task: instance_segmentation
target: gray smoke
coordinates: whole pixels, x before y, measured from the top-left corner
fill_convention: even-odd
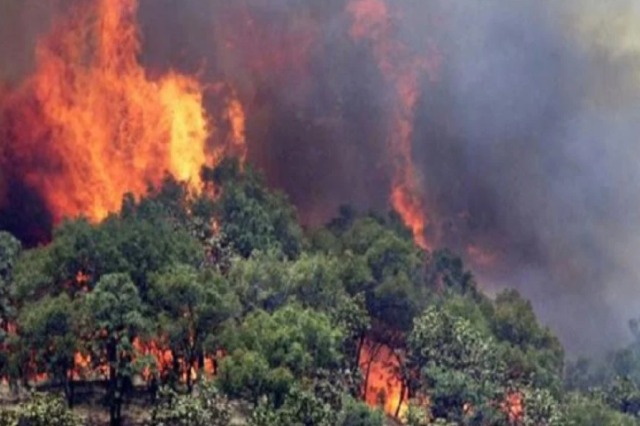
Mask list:
[[[421,153],[426,189],[441,218],[463,218],[446,225],[445,240],[461,249],[472,242],[497,253],[501,268],[480,268],[482,282],[489,287],[515,286],[531,299],[544,320],[557,330],[570,352],[604,352],[628,337],[626,321],[640,314],[640,287],[636,254],[640,248],[637,229],[640,207],[640,174],[637,163],[640,158],[640,49],[626,43],[630,30],[640,22],[640,16],[629,2],[582,2],[520,1],[507,3],[492,0],[480,2],[442,1],[443,26],[437,31],[445,59],[442,85],[425,95],[421,134],[415,141],[417,151]],[[428,13],[430,6],[416,6]]]

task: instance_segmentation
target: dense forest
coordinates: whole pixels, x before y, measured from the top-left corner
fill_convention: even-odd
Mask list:
[[[414,244],[411,233],[393,213],[385,216],[342,208],[335,219],[319,229],[303,229],[285,195],[268,189],[261,175],[230,160],[213,170],[203,170],[206,191],[190,194],[186,185],[167,177],[160,188],[152,188],[144,198],[124,197],[121,211],[96,224],[80,218],[62,223],[49,243],[28,249],[8,233],[0,233],[0,374],[2,378],[0,425],[63,426],[95,423],[96,411],[111,425],[132,424],[152,425],[367,426],[402,423],[410,425],[563,426],[619,426],[640,424],[640,322],[630,322],[635,343],[598,362],[580,360],[568,362],[558,338],[538,321],[529,302],[512,289],[488,298],[458,256],[445,249],[426,252]]]

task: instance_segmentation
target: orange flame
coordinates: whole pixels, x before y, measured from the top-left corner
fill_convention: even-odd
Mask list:
[[[501,408],[508,418],[509,424],[513,425],[520,424],[524,416],[525,412],[523,397],[522,393],[515,391],[506,395],[505,400],[501,404]]]
[[[348,11],[352,17],[351,37],[357,41],[368,41],[371,45],[375,59],[382,74],[392,87],[396,98],[396,103],[391,114],[391,133],[389,137],[389,147],[392,158],[393,174],[390,201],[405,223],[412,230],[416,244],[425,249],[429,248],[425,233],[428,222],[427,216],[418,178],[412,158],[412,148],[413,126],[416,105],[420,94],[420,78],[425,72],[434,70],[437,66],[437,61],[431,63],[423,59],[412,56],[407,46],[394,38],[394,29],[389,9],[384,0],[351,0],[348,6]]]
[[[240,160],[241,164],[245,162],[247,157],[246,134],[246,119],[244,110],[241,103],[235,96],[228,101],[227,108],[228,119],[231,128],[230,143],[233,150]]]
[[[57,20],[51,33],[39,42],[36,53],[37,69],[18,91],[6,97],[1,107],[9,124],[10,161],[19,163],[28,184],[42,195],[56,223],[66,216],[85,215],[94,222],[119,209],[124,193],[143,194],[150,184],[159,184],[167,171],[179,180],[188,181],[193,191],[201,188],[200,171],[204,164],[215,165],[220,159],[220,151],[207,147],[214,127],[203,106],[204,89],[196,79],[172,71],[155,80],[149,77],[137,58],[141,47],[136,22],[137,0],[97,0],[81,3],[66,16]],[[230,105],[234,145],[244,145],[244,131],[237,118],[243,116],[242,107],[235,99]]]
[[[402,386],[402,380],[399,376],[400,361],[398,357],[388,346],[382,345],[375,345],[370,342],[366,342],[363,346],[360,357],[359,364],[365,378],[365,387],[363,390],[363,396],[368,405],[373,406],[380,406],[388,415],[401,417],[406,413],[408,406],[408,391]]]

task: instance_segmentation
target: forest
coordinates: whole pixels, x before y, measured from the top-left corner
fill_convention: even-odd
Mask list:
[[[412,426],[620,426],[640,424],[640,322],[630,321],[633,343],[600,360],[568,359],[558,338],[538,321],[531,304],[513,289],[488,297],[458,256],[446,249],[422,250],[396,214],[383,215],[342,207],[334,219],[319,229],[303,229],[294,208],[281,192],[269,190],[262,175],[232,159],[202,173],[205,190],[196,195],[171,176],[143,197],[124,196],[121,211],[96,224],[82,218],[66,221],[55,229],[51,242],[27,248],[7,232],[0,233],[0,426],[66,426],[88,424],[128,425],[373,426],[404,424]]]

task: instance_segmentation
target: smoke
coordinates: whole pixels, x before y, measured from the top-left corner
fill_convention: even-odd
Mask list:
[[[635,255],[639,247],[636,229],[640,199],[637,190],[640,174],[636,165],[640,148],[637,141],[640,113],[640,39],[636,36],[640,15],[630,2],[582,2],[521,1],[509,3],[490,1],[472,3],[456,1],[442,3],[443,24],[438,43],[445,55],[443,77],[438,92],[425,95],[422,120],[418,124],[422,130],[415,143],[421,159],[425,185],[440,218],[447,219],[444,241],[462,251],[471,244],[494,254],[500,264],[479,269],[485,286],[514,286],[531,298],[543,319],[558,331],[570,352],[605,351],[627,337],[626,321],[640,312],[636,295],[638,271]],[[425,14],[431,7],[422,5]]]
[[[640,247],[640,236],[635,230],[640,214],[639,173],[635,162],[640,156],[640,146],[635,140],[640,130],[640,10],[632,0],[601,2],[595,0],[543,1],[388,0],[397,40],[407,46],[406,53],[430,61],[437,55],[440,68],[423,76],[413,135],[414,160],[429,215],[428,239],[438,246],[448,246],[464,254],[477,272],[481,285],[491,291],[514,286],[532,300],[539,315],[559,333],[570,352],[600,353],[627,339],[626,321],[640,313],[640,304],[635,296],[640,269],[634,257]],[[195,75],[211,86],[221,85],[237,93],[247,112],[248,159],[266,172],[270,184],[287,191],[307,224],[316,225],[328,219],[342,203],[363,209],[388,210],[393,166],[388,150],[389,116],[397,99],[377,64],[370,44],[351,39],[347,0],[237,0],[141,0],[138,15],[143,44],[141,60],[150,76],[172,70]],[[13,87],[32,71],[35,40],[49,28],[54,2],[8,0],[0,5],[0,80]],[[0,228],[33,229],[32,222],[47,230],[51,221],[37,193],[22,187],[20,177],[7,170],[0,173],[6,194]],[[214,101],[207,105],[212,115],[217,113]]]

